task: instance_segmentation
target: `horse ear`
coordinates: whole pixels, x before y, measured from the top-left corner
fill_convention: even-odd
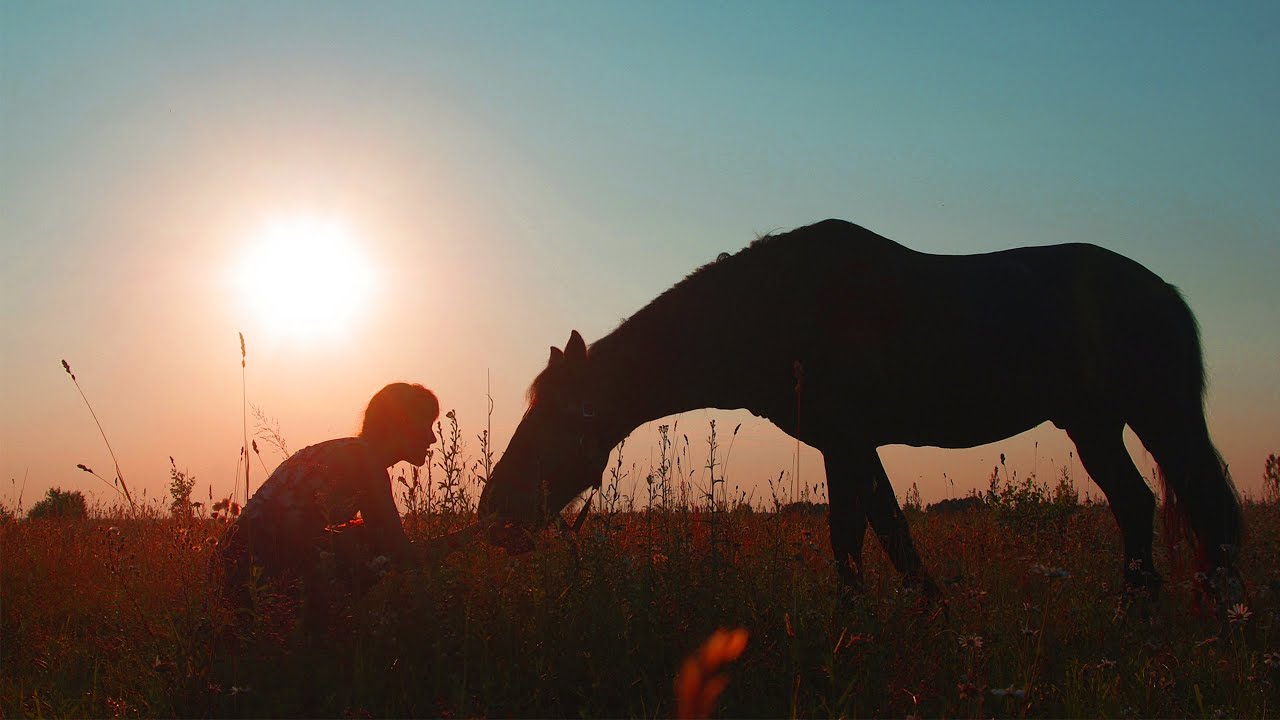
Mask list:
[[[586,358],[586,345],[581,335],[575,330],[573,330],[565,348],[565,356],[573,362],[584,362]]]
[[[549,366],[553,366],[558,364],[564,360],[564,353],[559,348],[552,346],[550,349],[550,357],[548,363]]]

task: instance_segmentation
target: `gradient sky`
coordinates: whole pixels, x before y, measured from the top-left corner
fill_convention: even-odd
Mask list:
[[[574,327],[592,342],[694,268],[765,233],[839,216],[925,252],[962,253],[1071,241],[1091,241],[1135,258],[1184,290],[1201,323],[1210,381],[1209,423],[1241,489],[1258,496],[1265,454],[1280,451],[1280,142],[1280,3],[788,3],[714,2],[396,3],[0,2],[0,316],[3,320],[0,462],[6,502],[32,503],[54,485],[113,501],[111,488],[74,467],[83,462],[110,479],[111,458],[60,360],[71,362],[134,488],[165,496],[170,456],[197,477],[197,496],[231,491],[242,442],[242,401],[238,330],[247,335],[246,398],[277,419],[292,448],[355,432],[364,402],[385,382],[408,379],[432,386],[458,414],[472,454],[485,420],[485,375],[491,376],[496,446],[503,449],[524,409],[524,388]],[[372,266],[373,292],[327,334],[298,337],[278,332],[232,279],[263,226],[285,216],[329,218],[344,225]],[[970,452],[888,447],[880,451],[900,496],[916,481],[926,502],[982,486],[1001,452],[1020,474],[1082,473],[1061,431],[1049,426]],[[764,480],[794,466],[795,442],[750,414],[695,412],[679,418],[695,459],[704,452],[708,418],[721,418],[721,435],[743,421],[730,458],[729,482],[765,494]],[[627,462],[646,472],[657,423],[641,427],[627,446]],[[806,449],[799,464],[805,484],[822,479],[820,457]]]

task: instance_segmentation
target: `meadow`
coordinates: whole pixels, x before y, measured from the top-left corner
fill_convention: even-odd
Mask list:
[[[425,568],[389,572],[370,592],[346,604],[324,636],[308,636],[300,629],[296,604],[287,595],[265,595],[252,618],[238,620],[219,597],[209,560],[226,522],[189,503],[192,484],[175,469],[174,488],[188,505],[92,508],[84,519],[7,520],[0,530],[0,717],[313,716],[668,717],[678,713],[674,679],[684,663],[720,628],[743,629],[747,640],[743,651],[712,658],[693,692],[728,683],[708,708],[719,717],[1268,717],[1280,701],[1280,603],[1280,505],[1247,503],[1248,541],[1238,560],[1247,585],[1247,604],[1214,612],[1194,591],[1184,548],[1157,543],[1166,589],[1154,603],[1121,592],[1119,536],[1107,505],[1081,500],[1065,476],[1053,485],[993,472],[991,488],[964,510],[927,513],[911,490],[901,490],[920,552],[946,594],[940,604],[906,591],[872,536],[866,542],[867,593],[850,604],[837,603],[821,486],[797,503],[777,486],[764,502],[733,495],[713,473],[707,492],[680,480],[684,471],[663,430],[661,464],[635,479],[618,462],[579,528],[562,523],[543,532],[533,553],[516,555],[479,543]],[[396,478],[408,533],[420,540],[469,523],[476,464],[462,456],[453,416],[426,471]]]

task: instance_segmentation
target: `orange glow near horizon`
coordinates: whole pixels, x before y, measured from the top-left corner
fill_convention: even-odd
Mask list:
[[[265,223],[250,241],[235,271],[235,287],[246,310],[265,331],[277,338],[308,342],[334,337],[349,330],[354,319],[362,313],[373,285],[371,260],[346,225],[337,219],[300,215],[275,218]]]

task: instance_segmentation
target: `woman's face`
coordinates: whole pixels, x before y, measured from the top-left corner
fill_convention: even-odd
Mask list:
[[[418,417],[408,423],[405,432],[405,444],[406,460],[417,467],[426,464],[426,454],[428,450],[437,440],[433,428],[438,418],[438,411]]]

